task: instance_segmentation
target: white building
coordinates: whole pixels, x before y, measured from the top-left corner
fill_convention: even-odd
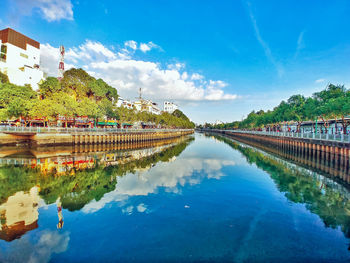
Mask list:
[[[223,122],[219,120],[216,120],[214,124],[217,125],[223,124]]]
[[[134,105],[135,104],[131,102],[131,101],[123,99],[123,98],[119,96],[118,99],[117,103],[116,104],[117,107],[121,107],[122,106],[129,109],[132,109]]]
[[[167,112],[171,114],[176,110],[178,109],[178,106],[175,104],[171,102],[165,101],[164,104],[164,112]]]
[[[150,112],[150,113],[159,115],[161,114],[161,110],[158,107],[157,103],[153,102],[149,100],[145,100],[141,98],[141,99],[138,100],[134,102],[134,105],[137,111],[143,111]]]
[[[33,89],[38,89],[38,83],[44,78],[43,73],[40,69],[40,43],[23,35],[10,28],[8,28],[0,31],[0,71],[8,76],[10,82],[17,85],[21,85],[30,84]]]

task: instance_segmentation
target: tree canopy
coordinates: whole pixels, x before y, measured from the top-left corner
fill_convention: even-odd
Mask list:
[[[222,129],[241,128],[250,129],[261,128],[267,126],[291,121],[298,123],[298,129],[301,122],[304,121],[313,121],[316,119],[323,119],[326,126],[328,119],[341,119],[344,132],[349,124],[345,119],[346,116],[350,115],[350,90],[346,89],[343,85],[337,85],[329,84],[324,90],[315,93],[310,97],[305,97],[299,94],[291,96],[287,101],[283,101],[276,107],[271,110],[252,111],[244,120],[228,123],[216,125],[211,125],[207,124],[208,127]]]
[[[132,123],[138,121],[149,122],[166,127],[171,127],[194,128],[194,124],[180,110],[176,110],[173,114],[165,113],[157,115],[146,112],[139,112],[134,109],[127,109],[123,107],[116,107],[116,103],[118,99],[118,93],[116,89],[110,86],[103,79],[95,79],[82,69],[77,69],[73,68],[64,72],[63,78],[59,81],[57,78],[49,77],[39,85],[39,89],[36,93],[29,85],[23,86],[19,86],[9,83],[6,75],[0,75],[0,120],[7,120],[13,118],[26,120],[39,118],[44,119],[47,124],[52,120],[56,120],[60,115],[66,118],[75,118],[79,116],[86,116],[95,120],[99,118],[119,120],[122,122]]]

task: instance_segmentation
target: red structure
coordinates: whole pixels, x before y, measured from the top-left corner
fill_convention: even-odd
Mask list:
[[[60,48],[60,58],[58,72],[58,78],[60,81],[63,77],[64,69],[64,61],[65,49],[63,45],[61,45]]]

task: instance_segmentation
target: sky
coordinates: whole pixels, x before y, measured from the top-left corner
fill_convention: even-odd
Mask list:
[[[134,100],[138,95],[138,88],[142,88],[143,97],[157,102],[162,106],[163,101],[174,101],[195,123],[242,120],[251,111],[272,109],[282,101],[295,94],[310,95],[325,88],[328,83],[343,84],[350,89],[350,0],[316,0],[301,1],[289,0],[280,1],[242,0],[219,1],[205,0],[142,0],[127,1],[123,0],[95,1],[85,0],[0,0],[0,29],[10,27],[41,43],[41,68],[50,76],[57,76],[59,55],[58,47],[63,44],[66,50],[65,67],[81,67],[94,77],[103,79],[118,90],[119,95],[126,99]]]

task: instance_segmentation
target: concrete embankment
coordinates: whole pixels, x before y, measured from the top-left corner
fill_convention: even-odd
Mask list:
[[[309,139],[305,138],[294,138],[274,135],[274,136],[263,134],[253,134],[219,130],[215,130],[214,132],[226,135],[242,142],[282,156],[286,158],[336,177],[350,184],[350,144],[345,142]]]
[[[113,132],[100,132],[96,131],[90,132],[81,132],[77,131],[66,133],[58,133],[50,132],[46,133],[36,132],[4,132],[0,133],[0,146],[22,145],[25,144],[33,146],[67,145],[76,145],[99,144],[115,144],[139,142],[169,139],[179,137],[185,135],[192,134],[195,130],[178,130],[174,129],[174,130],[139,131],[134,131],[130,132],[128,131],[123,132],[117,131]]]

